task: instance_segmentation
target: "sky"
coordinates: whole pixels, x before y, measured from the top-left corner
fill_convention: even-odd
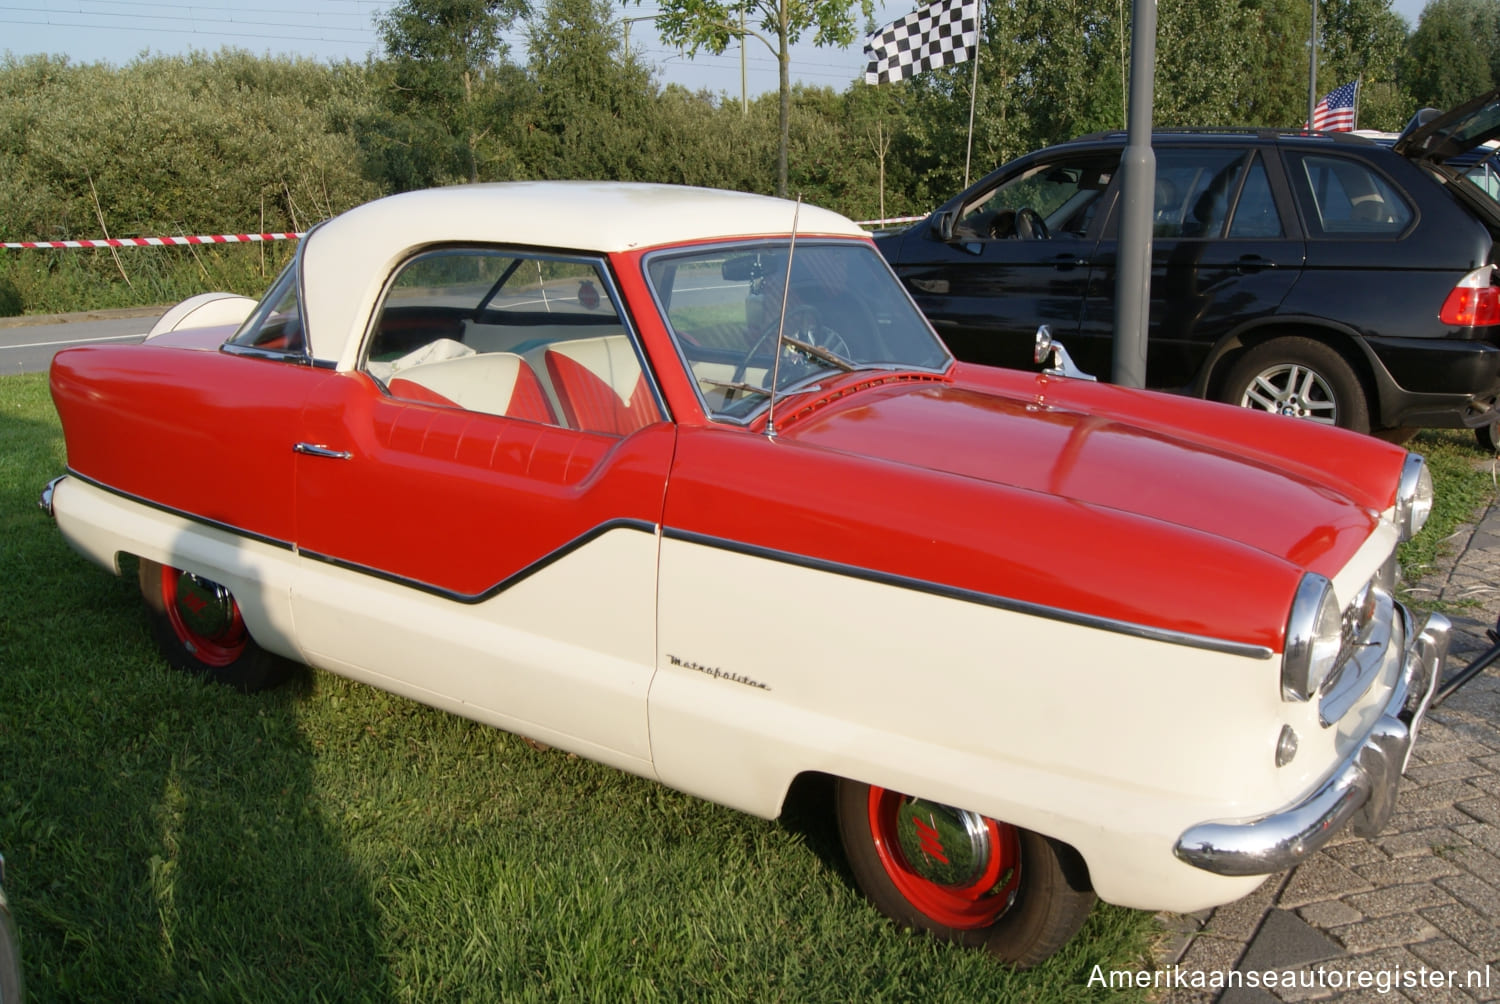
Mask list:
[[[16,56],[42,53],[66,55],[73,61],[123,64],[146,52],[171,54],[236,47],[260,54],[297,55],[319,59],[361,61],[379,48],[373,17],[392,6],[392,0],[162,0],[0,0],[0,49]],[[647,19],[624,25],[632,51],[656,69],[660,81],[739,98],[741,91],[740,57],[737,45],[718,57],[703,53],[691,59],[657,39],[648,18],[658,9],[652,0],[620,7],[620,19]],[[845,50],[818,48],[806,43],[792,47],[792,74],[798,82],[841,90],[862,75],[865,63],[861,40]],[[765,45],[751,38],[745,52],[747,91],[751,98],[777,88],[776,60]],[[916,0],[885,0],[875,6],[877,23],[893,20],[917,6]],[[1392,8],[1414,26],[1426,0],[1394,0]],[[509,38],[514,60],[525,60],[524,37],[514,32]]]

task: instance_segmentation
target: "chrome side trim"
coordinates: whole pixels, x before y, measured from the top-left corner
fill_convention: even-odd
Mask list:
[[[1178,840],[1173,852],[1184,862],[1213,873],[1230,876],[1266,875],[1293,867],[1315,852],[1348,823],[1359,836],[1375,836],[1388,822],[1395,806],[1398,786],[1446,659],[1452,625],[1445,616],[1434,612],[1407,641],[1402,672],[1380,716],[1357,749],[1307,799],[1254,821],[1205,822],[1189,828]]]
[[[1268,647],[1158,628],[1044,605],[867,568],[668,527],[663,527],[664,537],[817,570],[1038,617],[1115,633],[1226,654],[1261,660],[1270,660],[1274,654]]]
[[[276,547],[291,550],[294,546],[292,542],[262,534],[160,503],[136,494],[122,490],[82,474],[69,467],[67,475],[108,493],[168,514],[196,523],[212,527],[232,534]]]
[[[537,559],[525,567],[477,593],[464,593],[434,584],[307,549],[296,548],[298,556],[410,588],[449,600],[465,604],[478,604],[490,599],[610,531],[620,529],[632,530],[655,535],[658,527],[645,520],[618,518],[599,524]]]

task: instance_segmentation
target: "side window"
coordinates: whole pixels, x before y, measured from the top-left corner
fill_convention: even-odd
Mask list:
[[[1087,233],[1118,164],[1119,152],[1094,154],[1034,167],[1020,175],[1008,179],[963,209],[955,226],[955,234],[984,239],[1001,239],[1047,237],[1082,237]]]
[[[1244,149],[1226,149],[1168,148],[1158,151],[1153,210],[1153,236],[1161,238],[1217,238],[1223,235],[1230,203],[1237,191],[1247,157]]]
[[[1265,166],[1258,155],[1253,162],[1245,180],[1228,232],[1229,238],[1276,238],[1284,235],[1284,229],[1278,213]]]
[[[1413,211],[1403,196],[1379,173],[1365,164],[1347,158],[1319,155],[1300,155],[1300,170],[1296,171],[1298,194],[1310,227],[1326,236],[1369,235],[1395,237],[1403,233],[1413,218]]]
[[[236,333],[228,340],[227,345],[245,349],[253,349],[290,359],[306,361],[307,346],[303,324],[297,278],[297,262],[295,258],[282,272],[270,290]]]
[[[388,285],[362,366],[392,397],[612,435],[624,435],[660,420],[662,413],[635,346],[620,317],[601,261],[520,255],[491,249],[446,249],[419,254],[400,267]]]

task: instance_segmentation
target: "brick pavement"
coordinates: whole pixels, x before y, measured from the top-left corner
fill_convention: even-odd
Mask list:
[[[1170,935],[1157,960],[1181,977],[1227,971],[1294,970],[1311,986],[1236,988],[1217,993],[1175,988],[1156,995],[1167,1004],[1266,1004],[1309,1000],[1457,1002],[1500,1000],[1500,667],[1493,666],[1431,713],[1422,727],[1390,825],[1374,840],[1342,835],[1290,873],[1273,876],[1249,898],[1198,915],[1161,917]],[[1416,601],[1442,600],[1454,627],[1448,672],[1461,668],[1491,646],[1486,634],[1500,614],[1500,502],[1495,502],[1475,522],[1454,533],[1436,567],[1409,591]],[[1361,973],[1398,982],[1396,988],[1334,986]],[[1456,971],[1458,986],[1432,986],[1431,970]],[[1425,967],[1430,984],[1401,988],[1401,978],[1419,979]],[[1469,986],[1471,969],[1480,985]]]

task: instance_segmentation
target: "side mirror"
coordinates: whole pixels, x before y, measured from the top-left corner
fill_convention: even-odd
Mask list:
[[[1063,345],[1053,339],[1049,325],[1043,324],[1038,327],[1035,338],[1034,361],[1038,364],[1045,364],[1051,355],[1053,365],[1042,372],[1049,376],[1062,377],[1097,382],[1097,377],[1083,372],[1074,362]]]
[[[935,213],[932,219],[931,229],[934,235],[944,242],[948,242],[953,239],[953,235],[956,212],[951,210]]]

